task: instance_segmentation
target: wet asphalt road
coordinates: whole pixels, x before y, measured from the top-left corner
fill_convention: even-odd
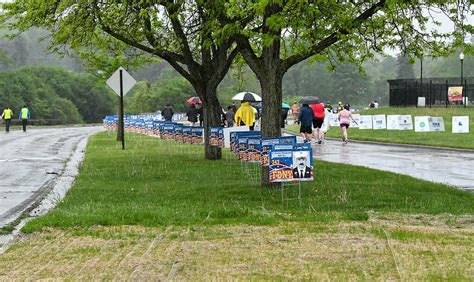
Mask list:
[[[356,143],[352,142],[343,146],[341,141],[327,140],[321,145],[313,145],[315,158],[320,160],[357,165],[402,174],[425,180],[452,185],[465,190],[474,191],[474,152],[448,150],[432,148],[420,148],[392,145],[387,145]]]
[[[67,160],[71,157],[78,143],[92,133],[100,131],[103,127],[76,127],[72,128],[55,128],[33,129],[29,130],[25,133],[21,131],[12,131],[9,133],[0,132],[0,228],[15,219],[22,212],[45,195],[50,189],[64,168]]]

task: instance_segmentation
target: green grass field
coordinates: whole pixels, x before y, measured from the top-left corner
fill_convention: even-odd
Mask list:
[[[458,107],[446,108],[385,108],[373,109],[357,112],[361,114],[371,115],[382,114],[391,115],[411,114],[414,122],[414,116],[428,116],[443,117],[445,125],[445,132],[423,132],[387,130],[360,130],[357,128],[349,128],[349,139],[356,140],[409,144],[424,145],[431,146],[470,149],[474,149],[474,108],[462,108]],[[452,128],[452,116],[463,116],[465,115],[470,116],[470,133],[466,134],[454,134],[451,132]],[[327,133],[327,137],[334,138],[341,138],[342,135],[340,129],[336,127],[331,127]],[[292,132],[299,132],[299,126],[293,125],[286,128]]]
[[[473,258],[474,234],[474,195],[448,186],[426,182],[408,177],[354,166],[317,162],[315,167],[316,181],[303,184],[301,207],[295,199],[282,201],[279,190],[258,187],[255,167],[246,167],[226,151],[221,161],[204,161],[202,148],[138,135],[127,135],[127,151],[121,151],[113,133],[101,133],[91,137],[79,176],[66,197],[48,214],[29,221],[22,231],[27,232],[5,253],[0,255],[0,280],[300,280],[472,280],[474,276]],[[296,197],[294,185],[286,192],[288,197]]]
[[[302,184],[302,199],[301,208],[296,200],[282,203],[280,190],[260,188],[258,181],[249,180],[256,173],[244,174],[242,164],[226,153],[222,161],[209,161],[201,159],[202,148],[136,135],[127,139],[127,151],[120,150],[112,135],[102,133],[92,137],[89,143],[85,162],[73,188],[62,202],[49,214],[29,222],[24,230],[30,232],[46,227],[64,227],[102,225],[139,225],[150,226],[204,224],[271,224],[283,221],[314,221],[342,219],[367,220],[367,211],[435,214],[440,213],[465,214],[474,212],[474,195],[447,186],[431,183],[400,175],[359,167],[321,162],[316,162],[315,181]],[[288,197],[295,197],[295,187],[289,187]]]

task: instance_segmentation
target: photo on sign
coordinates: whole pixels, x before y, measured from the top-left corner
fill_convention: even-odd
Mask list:
[[[293,178],[311,178],[312,176],[312,169],[310,163],[310,155],[308,151],[297,151],[293,153],[293,164],[292,168],[293,172]]]
[[[292,145],[274,144],[270,153],[270,171],[269,178],[270,182],[285,182],[306,181],[310,181],[314,180],[314,161],[312,155],[312,151],[311,147],[298,147],[296,144]],[[275,148],[281,148],[281,151]]]

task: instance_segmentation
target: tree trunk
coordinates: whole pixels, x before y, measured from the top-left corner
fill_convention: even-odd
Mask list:
[[[204,120],[203,125],[204,125],[205,155],[205,159],[212,160],[218,160],[222,159],[222,151],[220,147],[210,146],[209,139],[210,127],[217,127],[221,125],[221,108],[216,92],[217,86],[200,87],[200,91],[197,91],[198,95],[202,101],[203,112],[204,116]]]
[[[260,83],[262,92],[262,121],[261,123],[262,137],[277,137],[281,136],[281,119],[282,91],[282,76],[276,68],[268,68],[264,79],[260,79]],[[278,183],[269,183],[269,167],[262,167],[261,186],[269,186],[276,187],[281,185]]]

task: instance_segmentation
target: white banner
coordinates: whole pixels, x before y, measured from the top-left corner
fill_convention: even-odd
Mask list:
[[[360,120],[360,116],[362,115],[358,114],[352,114],[352,119],[350,125],[350,127],[355,128],[359,128]]]
[[[401,115],[387,115],[387,130],[399,130],[400,128],[399,124],[400,116]]]
[[[469,133],[469,116],[453,116],[452,119],[452,133]]]
[[[234,132],[249,131],[249,127],[247,126],[239,126],[237,127],[230,127],[224,128],[223,133],[224,131],[224,144],[225,148],[230,148],[230,132]]]
[[[429,121],[430,123],[430,131],[438,132],[441,131],[445,131],[444,121],[443,117],[430,117]]]
[[[338,114],[336,114],[332,113],[329,117],[329,124],[330,126],[334,126],[339,127],[339,125]]]
[[[359,125],[359,129],[372,129],[372,115],[362,115],[360,116]]]
[[[330,124],[329,125],[330,118],[332,114],[327,108],[325,111],[325,116],[322,127],[321,126],[321,131],[325,133],[326,132],[329,130]]]
[[[400,115],[399,118],[399,130],[413,130],[413,125],[412,116],[410,115]]]
[[[429,132],[430,130],[430,121],[429,123],[430,117],[428,116],[415,116],[415,132]]]
[[[386,122],[385,115],[374,115],[373,118],[373,128],[374,130],[381,129],[386,129]]]

